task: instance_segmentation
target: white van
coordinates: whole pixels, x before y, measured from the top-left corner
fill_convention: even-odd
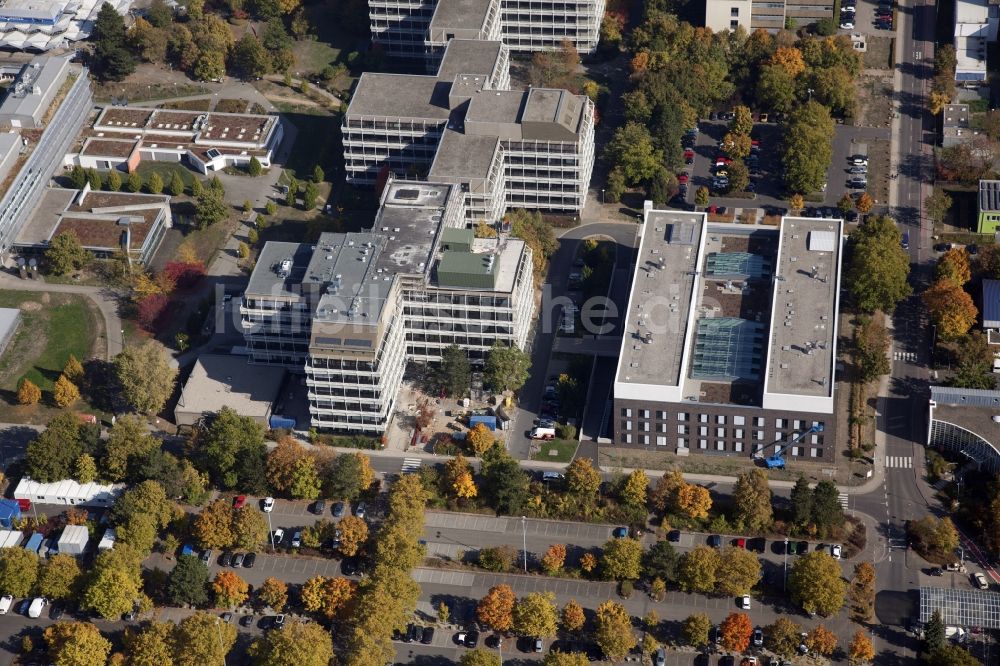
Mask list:
[[[13,597],[10,595],[4,595],[0,600],[0,615],[7,614],[12,605],[13,601]]]
[[[550,440],[555,438],[555,428],[534,427],[530,434],[530,438],[534,440]]]
[[[28,618],[39,618],[46,604],[46,600],[41,597],[36,597],[31,603],[28,610]]]

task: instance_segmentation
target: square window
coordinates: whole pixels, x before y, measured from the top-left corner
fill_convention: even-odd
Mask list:
[[[724,425],[726,422],[726,416],[721,414],[716,416],[716,423],[720,425]]]
[[[736,425],[745,425],[745,421],[746,421],[745,417],[740,415],[738,415],[733,417],[733,423]]]
[[[725,437],[725,428],[717,428],[716,431],[716,436],[719,437]]]
[[[707,440],[703,439],[699,439],[699,448],[702,449],[707,449]]]
[[[678,425],[677,428],[677,434],[687,434],[687,426],[683,425]]]
[[[764,427],[765,425],[765,418],[763,417],[757,417],[754,419],[756,427]]]
[[[782,429],[784,426],[784,420],[780,418],[776,418],[778,419],[775,419],[775,426],[773,426],[777,429]]]
[[[686,438],[681,437],[677,437],[677,447],[680,448],[687,448],[687,442]]]
[[[765,435],[764,431],[755,431],[755,438],[758,440],[764,440]]]
[[[666,446],[666,437],[664,436],[657,436],[656,441],[656,445],[659,446]]]
[[[800,447],[796,446],[792,446],[794,447],[791,447],[791,455],[794,456],[799,456],[801,455],[800,451]]]
[[[640,417],[643,418],[650,418],[650,411],[648,410],[640,410]]]
[[[802,424],[801,426],[802,421],[797,419],[796,418],[793,422],[793,428],[797,430],[802,429]]]
[[[667,418],[667,412],[665,411],[658,411],[657,414],[657,418],[661,420],[666,420]]]
[[[688,416],[687,413],[682,412],[678,412],[677,415],[677,420],[682,422],[687,420]]]
[[[737,7],[731,7],[731,17],[738,17],[739,15],[739,8]]]
[[[716,450],[720,451],[724,451],[725,449],[725,442],[721,440],[717,440],[716,443]]]
[[[810,451],[810,456],[814,458],[818,457],[818,449],[816,448],[811,448]]]
[[[709,415],[704,413],[700,414],[699,415],[699,422],[703,423],[707,423],[709,420]]]

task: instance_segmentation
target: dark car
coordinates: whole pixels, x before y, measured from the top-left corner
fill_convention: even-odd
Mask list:
[[[233,557],[231,552],[225,551],[220,555],[218,562],[219,566],[224,567],[229,567]]]
[[[808,550],[808,542],[804,541],[799,541],[796,546],[796,554],[803,555],[807,554]]]
[[[238,568],[242,566],[244,561],[245,555],[242,553],[237,553],[232,556],[231,567]]]
[[[498,634],[492,634],[485,639],[485,645],[490,648],[496,649],[501,645],[502,639]]]
[[[333,506],[332,513],[335,518],[339,518],[343,516],[345,512],[345,506],[344,502],[336,502]]]
[[[357,558],[349,557],[345,557],[341,564],[341,570],[344,576],[352,576],[357,575],[360,569]]]
[[[722,544],[722,539],[720,535],[710,535],[707,541],[708,545],[714,548],[720,548]]]
[[[251,627],[254,621],[254,616],[249,614],[241,617],[239,621],[239,624],[244,627]]]
[[[934,576],[943,576],[943,570],[939,567],[930,568],[929,575]]]
[[[416,642],[422,640],[423,634],[423,629],[419,626],[415,624],[410,624],[409,631],[405,642]]]
[[[432,643],[434,635],[434,628],[429,626],[423,628],[422,635],[419,641],[423,644],[428,645]]]
[[[326,505],[325,500],[317,500],[313,505],[313,513],[316,515],[323,515],[325,511]]]
[[[676,543],[680,541],[681,534],[680,530],[674,529],[667,533],[668,541]]]
[[[255,561],[256,557],[256,553],[252,552],[248,552],[245,556],[243,560],[243,568],[253,568]]]
[[[480,635],[478,631],[472,630],[467,633],[465,637],[464,643],[467,648],[473,648],[477,647],[479,640]]]
[[[62,604],[55,603],[50,606],[49,617],[53,620],[57,620],[61,619],[64,615],[64,608]]]
[[[363,518],[365,517],[367,507],[364,501],[358,502],[355,506],[354,510],[354,514],[356,517]]]

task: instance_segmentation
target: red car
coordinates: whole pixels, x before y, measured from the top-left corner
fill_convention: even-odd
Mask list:
[[[736,541],[736,546],[741,549],[746,549],[746,539],[744,538],[737,538]]]
[[[694,157],[694,151],[690,149],[688,149],[684,151],[683,155],[685,159]]]
[[[247,498],[245,495],[240,495],[233,498],[233,509],[240,509],[246,504]]]
[[[689,180],[689,175],[685,173],[681,173],[683,174],[678,175],[678,183],[681,184],[687,184]]]
[[[732,159],[724,157],[718,157],[715,162],[715,167],[728,165],[732,163]]]

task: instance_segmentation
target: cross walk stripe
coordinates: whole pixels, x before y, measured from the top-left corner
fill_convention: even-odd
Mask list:
[[[896,468],[907,469],[912,468],[912,456],[886,456],[886,468]]]
[[[894,351],[893,358],[898,361],[901,360],[903,361],[916,362],[917,356],[915,352],[910,352]]]
[[[844,492],[840,492],[838,496],[838,500],[843,509],[848,509],[848,495]]]
[[[415,458],[404,458],[401,469],[401,473],[406,474],[418,471],[422,466],[422,460]]]

